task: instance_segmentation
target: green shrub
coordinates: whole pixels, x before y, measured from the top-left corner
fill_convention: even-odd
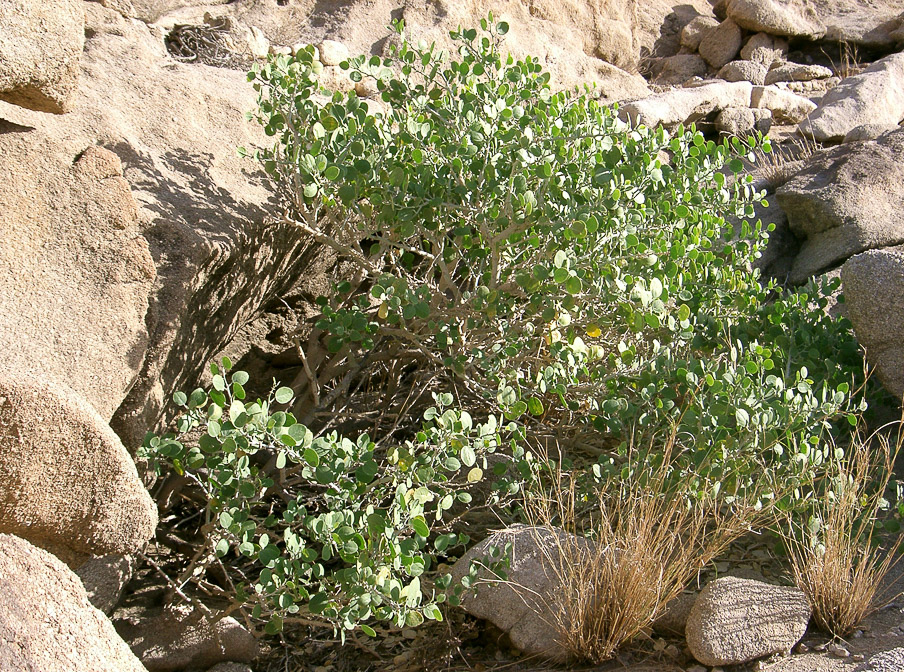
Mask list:
[[[359,56],[343,64],[352,80],[373,79],[381,94],[378,102],[321,90],[313,49],[273,59],[248,75],[261,95],[258,119],[275,143],[258,155],[286,199],[287,216],[353,266],[354,275],[321,300],[322,316],[316,324],[332,357],[360,363],[370,351],[437,372],[460,406],[477,415],[500,412],[524,425],[528,440],[603,456],[594,473],[612,467],[631,469],[607,449],[638,433],[649,438],[678,423],[677,463],[698,473],[700,489],[723,487],[727,479],[751,482],[764,473],[783,480],[817,467],[826,455],[823,439],[833,420],[861,407],[852,393],[859,388],[863,362],[846,322],[825,316],[817,306],[823,299],[816,285],[786,296],[749,269],[767,238],[763,224],[745,221],[734,230],[725,218],[751,219],[758,198],[740,160],[770,149],[766,139],[712,143],[694,129],[631,128],[589,91],[553,93],[538,61],[502,55],[500,41],[508,26],[489,17],[478,30],[453,31],[454,52],[405,41],[402,23],[395,26],[402,39],[392,58]]]
[[[468,542],[468,536],[450,531],[449,512],[457,502],[470,504],[469,488],[485,478],[493,480],[491,505],[519,491],[521,481],[535,470],[532,460],[514,441],[503,442],[502,435],[518,432],[493,416],[478,424],[465,412],[451,409],[452,395],[439,395],[420,432],[410,441],[379,451],[366,434],[354,441],[332,434],[316,437],[290,414],[275,408],[290,401],[294,393],[288,387],[275,388],[265,400],[246,400],[247,372],[230,372],[232,364],[225,357],[221,367],[213,363],[213,390],[174,394],[174,403],[183,410],[177,421],[178,435],[148,436],[141,454],[159,469],[163,461],[199,488],[204,506],[203,543],[184,576],[203,576],[206,569],[222,560],[230,569],[230,581],[236,582],[235,606],[246,608],[254,619],[266,621],[266,633],[278,632],[286,621],[322,622],[346,631],[359,625],[372,635],[368,620],[391,621],[401,627],[443,617],[437,605],[445,601],[451,575],[436,573],[437,556],[444,557]],[[486,456],[501,451],[510,458],[489,463]]]

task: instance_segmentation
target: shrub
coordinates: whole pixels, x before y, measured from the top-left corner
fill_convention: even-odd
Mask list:
[[[492,415],[478,424],[466,412],[450,409],[451,395],[439,395],[414,439],[380,450],[366,434],[353,441],[333,433],[317,437],[291,414],[275,408],[290,401],[294,393],[288,387],[275,388],[265,400],[246,400],[247,372],[230,372],[231,362],[224,358],[220,366],[212,364],[213,389],[174,394],[174,403],[183,410],[177,421],[178,435],[148,436],[141,453],[158,469],[163,461],[198,487],[203,505],[202,544],[181,576],[203,578],[209,567],[222,564],[235,588],[228,611],[240,606],[273,635],[288,621],[326,623],[344,631],[359,626],[372,635],[368,620],[391,621],[401,627],[443,617],[437,605],[445,601],[450,575],[436,575],[436,559],[467,543],[468,536],[451,531],[449,512],[457,502],[469,504],[471,486],[487,477],[494,480],[493,504],[519,490],[521,480],[532,473],[532,461],[515,442],[503,442],[502,434],[517,432]],[[504,449],[510,459],[488,465],[487,456]]]
[[[402,22],[395,24],[401,43],[391,58],[359,56],[343,64],[352,80],[374,79],[380,101],[321,90],[313,48],[273,59],[248,75],[261,95],[258,119],[275,143],[258,154],[284,197],[288,217],[346,261],[355,271],[321,301],[322,315],[315,325],[329,356],[307,357],[330,365],[306,372],[298,396],[327,410],[351,375],[393,378],[391,387],[402,387],[412,368],[442,391],[454,390],[458,405],[477,415],[501,412],[524,426],[529,441],[606,456],[633,433],[650,437],[678,422],[676,458],[699,475],[698,488],[720,488],[726,469],[752,484],[766,466],[793,478],[820,465],[832,420],[860,407],[854,397],[863,363],[846,321],[827,318],[816,308],[822,297],[815,285],[789,296],[761,284],[749,265],[758,255],[769,227],[749,223],[757,198],[739,158],[770,150],[768,141],[753,138],[713,143],[694,129],[632,128],[588,91],[553,93],[538,61],[502,55],[499,43],[509,27],[489,17],[478,30],[453,31],[454,52],[406,42]],[[744,219],[736,232],[724,220],[728,216]],[[828,362],[823,352],[839,353]]]

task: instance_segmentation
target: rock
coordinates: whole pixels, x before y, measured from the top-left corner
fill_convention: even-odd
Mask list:
[[[680,54],[672,56],[652,59],[650,66],[651,79],[657,83],[679,85],[694,77],[704,76],[708,71],[708,67],[703,58],[696,54]]]
[[[110,554],[91,558],[75,570],[82,582],[90,602],[98,609],[109,616],[119,603],[124,589],[132,577],[137,567],[137,562],[134,556]]]
[[[719,26],[719,21],[711,17],[705,16],[698,16],[692,20],[682,28],[680,35],[680,46],[692,52],[697,50],[704,36]]]
[[[873,140],[886,133],[901,128],[896,124],[865,124],[851,129],[845,136],[843,140],[843,144]]]
[[[738,55],[742,42],[742,33],[737,24],[730,19],[726,19],[716,28],[706,33],[703,37],[698,48],[700,54],[709,65],[716,69],[723,67]]]
[[[756,85],[763,85],[765,81],[768,70],[767,66],[760,62],[743,60],[730,62],[720,69],[717,76],[729,82],[748,81]]]
[[[826,26],[825,40],[873,49],[886,50],[893,48],[897,40],[895,32],[902,25],[900,0],[814,0],[816,9]]]
[[[326,66],[338,66],[342,62],[350,58],[350,53],[346,45],[335,40],[324,40],[317,47],[319,51],[321,63]]]
[[[769,67],[775,62],[784,60],[788,52],[788,45],[787,40],[773,36],[760,32],[750,37],[742,48],[740,54],[742,59],[761,63]]]
[[[751,98],[751,105],[756,108],[762,108],[771,110],[775,121],[781,123],[795,124],[802,121],[817,108],[816,104],[804,97],[783,89],[773,86],[765,86],[761,87],[753,87]]]
[[[172,672],[186,668],[207,668],[222,662],[250,663],[258,654],[257,639],[232,617],[225,617],[212,624],[205,619],[204,615],[194,611],[189,607],[181,606],[142,612],[139,616],[117,621],[114,626],[149,672]]]
[[[683,592],[667,604],[664,612],[653,622],[652,626],[654,631],[659,633],[677,635],[683,637],[685,632],[685,628],[689,614],[697,598],[697,593],[685,593]]]
[[[0,670],[88,672],[106,671],[127,672],[145,672],[145,669],[117,634],[109,620],[89,602],[79,578],[57,558],[15,536],[0,534],[0,579],[4,587],[0,594]]]
[[[250,26],[247,30],[247,34],[245,40],[252,58],[257,59],[266,59],[271,50],[271,43],[263,32],[255,26]]]
[[[686,628],[687,643],[694,658],[705,665],[720,665],[739,664],[772,654],[789,652],[805,633],[810,616],[810,608],[802,591],[794,587],[776,586],[749,579],[725,577],[715,580],[703,588],[689,615]]]
[[[840,141],[853,128],[866,124],[897,124],[904,120],[904,53],[898,53],[878,60],[860,74],[845,79],[823,97],[816,111],[811,114],[809,119],[800,124],[801,131],[813,137],[820,142]]]
[[[821,38],[825,33],[826,28],[817,12],[809,5],[796,0],[729,0],[727,7],[727,15],[740,27],[753,32],[762,32],[777,36],[802,37],[813,40]]]
[[[51,552],[75,568],[83,563],[86,556],[112,553],[127,554],[140,550],[153,535],[157,521],[157,509],[138,476],[134,463],[117,437],[93,407],[75,392],[61,384],[39,379],[21,371],[4,371],[0,376],[0,532],[16,534]]]
[[[807,65],[789,62],[777,62],[772,65],[765,78],[765,84],[769,85],[780,82],[807,81],[818,79],[824,79],[832,76],[832,70],[826,67],[818,65]]]
[[[774,198],[768,197],[769,206],[763,206],[759,203],[754,204],[755,215],[749,220],[752,225],[761,220],[765,229],[770,224],[775,224],[775,229],[769,234],[769,241],[766,246],[761,252],[761,256],[752,264],[752,268],[761,270],[764,275],[784,279],[800,249],[800,241],[790,232],[787,217]]]
[[[138,376],[148,339],[145,318],[156,272],[147,241],[140,233],[137,206],[123,173],[119,158],[107,150],[92,146],[78,150],[39,131],[29,131],[0,121],[0,155],[16,159],[0,162],[0,202],[5,240],[0,249],[0,370],[40,370],[45,377],[66,382],[92,404],[105,420],[109,420]]]
[[[746,137],[757,132],[767,134],[772,125],[772,112],[767,109],[752,109],[748,107],[732,107],[721,110],[715,121],[716,129],[720,132],[731,136]]]
[[[669,126],[697,121],[714,112],[730,107],[750,107],[753,86],[748,82],[718,82],[685,89],[675,89],[622,105],[619,109],[619,115],[622,120],[645,124],[651,128],[659,124]]]
[[[904,647],[898,647],[890,650],[880,652],[873,655],[867,660],[856,668],[853,672],[898,672],[904,668]]]
[[[901,329],[904,324],[904,246],[866,251],[847,260],[841,271],[842,287],[845,298],[845,313],[852,323],[859,343],[865,348],[867,358],[883,385],[899,401],[904,395],[904,334]],[[871,670],[904,670],[904,648],[897,655],[902,656],[901,665],[888,667],[864,668]]]
[[[507,571],[507,581],[481,584],[476,593],[464,593],[461,606],[471,615],[488,620],[508,634],[513,645],[526,654],[542,656],[554,660],[563,660],[569,656],[558,641],[559,635],[555,626],[556,595],[563,590],[563,583],[556,573],[561,561],[560,545],[567,545],[576,552],[586,541],[562,531],[552,531],[546,528],[519,525],[494,533],[470,549],[452,568],[453,584],[457,584],[468,571],[471,561],[488,556],[492,545],[502,551],[507,544],[511,544],[511,564]],[[479,576],[486,579],[489,575],[485,569]]]
[[[904,206],[904,128],[886,134],[871,142],[844,145],[814,155],[808,159],[803,169],[776,192],[777,200],[788,216],[791,230],[806,241],[795,263],[791,281],[796,283],[823,269],[836,265],[854,255],[869,249],[904,244],[904,222],[898,214]]]
[[[29,109],[60,114],[69,111],[73,106],[79,78],[79,60],[84,46],[84,4],[78,0],[5,0],[0,7],[0,99]]]
[[[205,672],[253,672],[253,670],[247,665],[235,662],[222,662],[211,667]]]

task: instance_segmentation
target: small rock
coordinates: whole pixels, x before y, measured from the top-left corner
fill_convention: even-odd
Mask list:
[[[270,43],[268,39],[259,28],[252,26],[248,28],[246,40],[251,56],[256,59],[266,59],[270,52]]]
[[[755,86],[752,91],[751,98],[752,107],[771,110],[775,121],[779,123],[798,123],[802,121],[817,108],[816,104],[804,97],[788,91],[780,89],[774,86]]]
[[[852,654],[851,659],[855,662],[860,662],[864,661],[865,657],[863,654]]]
[[[748,81],[756,85],[764,85],[768,71],[767,66],[760,62],[744,60],[730,62],[721,68],[718,74],[718,77],[730,82],[743,81]]]
[[[787,40],[763,33],[757,33],[749,38],[741,50],[740,54],[742,59],[761,63],[769,67],[775,62],[784,60],[788,50],[788,45]]]
[[[799,643],[795,648],[795,652],[799,654],[803,654],[808,653],[810,649],[807,645],[803,643]]]
[[[692,52],[697,50],[703,37],[712,30],[719,26],[719,21],[711,17],[703,16],[697,16],[682,28],[680,36],[680,45]]]
[[[324,40],[318,46],[320,57],[321,64],[328,66],[333,65],[338,65],[350,57],[349,49],[343,43],[333,40]]]
[[[755,132],[768,133],[772,125],[772,112],[767,109],[753,109],[745,107],[731,107],[721,111],[715,121],[716,129],[721,133],[732,136],[745,137]]]
[[[293,55],[291,46],[279,46],[271,44],[270,47],[270,54],[275,55],[280,55],[289,56]]]
[[[789,62],[785,62],[774,64],[765,76],[765,85],[774,84],[779,82],[806,81],[829,78],[833,73],[829,68],[818,65],[807,65]]]
[[[377,87],[376,81],[367,78],[355,83],[354,89],[358,96],[362,98],[369,98],[377,96],[379,94],[379,90]]]
[[[708,71],[708,66],[701,56],[694,54],[679,54],[677,55],[653,59],[650,66],[650,74],[653,81],[663,84],[682,84],[694,77],[704,76]]]
[[[701,592],[689,616],[686,631],[687,642],[695,659],[706,665],[728,665],[744,663],[772,654],[790,651],[805,634],[811,612],[805,595],[797,588],[766,584],[755,580],[724,577],[709,583]]]
[[[851,655],[849,650],[842,646],[832,641],[827,647],[828,652],[834,656],[840,658],[846,658]]]
[[[742,33],[737,24],[730,19],[726,19],[716,28],[706,33],[700,43],[698,51],[708,64],[714,68],[719,69],[734,59],[740,51],[742,40]]]

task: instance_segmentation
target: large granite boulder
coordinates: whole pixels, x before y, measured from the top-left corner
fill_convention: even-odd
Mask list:
[[[904,244],[904,220],[900,216],[904,203],[904,128],[884,134],[874,141],[844,145],[813,155],[796,175],[776,191],[777,202],[787,214],[791,232],[805,241],[795,264],[790,278],[792,282],[803,282],[808,277],[843,262],[851,256],[869,249]]]
[[[60,114],[71,109],[78,84],[80,59],[84,41],[84,3],[79,0],[4,0],[0,5],[0,99],[31,109]]]
[[[0,371],[39,369],[44,377],[66,382],[93,406],[108,421],[138,377],[148,340],[145,319],[156,270],[147,241],[140,233],[137,205],[123,176],[121,160],[110,151],[90,145],[81,147],[0,120],[0,155],[8,158],[0,163],[0,210],[3,214],[4,243],[0,247]]]
[[[0,669],[12,671],[121,672],[145,672],[145,668],[119,636],[104,614],[92,606],[78,577],[54,556],[15,536],[0,534],[0,616]]]
[[[845,79],[822,98],[816,110],[805,120],[800,123],[800,130],[821,142],[840,142],[853,128],[866,124],[899,124],[904,118],[904,53],[897,53],[875,62],[859,74]]]
[[[94,407],[65,385],[39,378],[24,371],[0,372],[0,532],[15,534],[53,553],[73,568],[79,567],[90,556],[111,553],[126,554],[141,550],[154,534],[157,522],[157,509],[139,477],[134,463],[120,441]]]
[[[900,400],[904,397],[904,245],[882,249],[871,250],[854,256],[845,263],[841,270],[842,287],[845,298],[845,313],[852,323],[858,340],[865,349],[867,359],[874,368],[879,379],[894,397]]]

